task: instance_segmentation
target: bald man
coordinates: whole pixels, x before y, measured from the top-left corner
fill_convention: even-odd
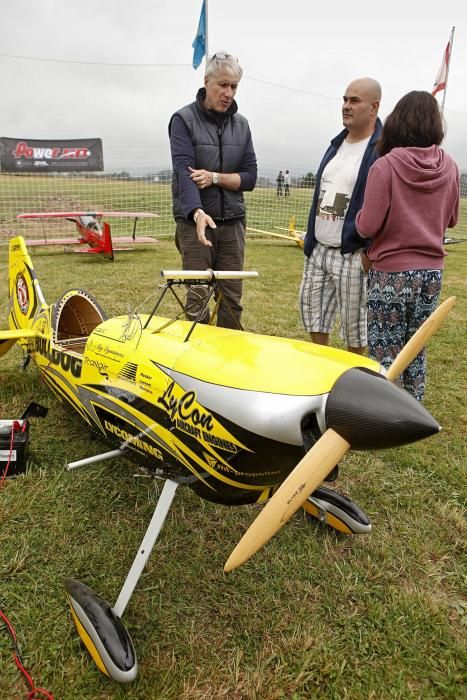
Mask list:
[[[381,98],[381,86],[376,80],[366,77],[351,81],[343,96],[342,117],[344,128],[331,142],[318,169],[304,246],[305,262],[300,294],[300,305],[304,327],[310,334],[313,342],[328,346],[330,332],[339,314],[341,325],[341,337],[350,352],[364,354],[367,344],[366,279],[369,263],[365,251],[366,242],[358,235],[355,225],[355,217],[363,203],[364,192],[369,169],[377,157],[375,146],[383,127],[377,115]]]

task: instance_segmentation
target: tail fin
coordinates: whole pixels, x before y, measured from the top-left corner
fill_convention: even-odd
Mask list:
[[[114,260],[112,239],[110,229],[110,225],[106,222],[104,222],[103,227],[103,248],[102,250],[104,257]]]
[[[10,331],[0,331],[0,354],[6,353],[15,341],[34,337],[40,333],[33,328],[35,319],[40,311],[46,304],[36,276],[23,237],[20,236],[10,240],[9,249],[9,313],[8,320]]]

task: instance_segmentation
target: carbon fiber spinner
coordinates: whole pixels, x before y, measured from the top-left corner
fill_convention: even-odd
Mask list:
[[[375,372],[362,368],[352,368],[343,373],[336,382],[327,399],[325,412],[326,418],[326,427],[334,430],[352,445],[352,449],[360,450],[389,448],[404,445],[427,437],[436,433],[441,429],[439,425],[423,406],[404,390]]]

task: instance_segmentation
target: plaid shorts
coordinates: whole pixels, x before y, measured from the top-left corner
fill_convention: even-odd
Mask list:
[[[311,333],[330,333],[338,313],[340,318],[340,337],[348,347],[367,347],[367,276],[363,269],[360,250],[342,255],[340,249],[327,247],[317,242],[309,258],[305,257],[304,271],[300,291],[300,303],[302,318],[305,330]]]

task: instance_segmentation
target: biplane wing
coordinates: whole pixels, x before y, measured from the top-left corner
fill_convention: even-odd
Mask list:
[[[103,218],[157,218],[160,216],[156,213],[148,212],[134,212],[112,211],[91,211],[88,210],[84,211],[58,212],[28,212],[19,214],[16,218],[23,219],[34,219],[57,218],[72,218],[88,216]]]

